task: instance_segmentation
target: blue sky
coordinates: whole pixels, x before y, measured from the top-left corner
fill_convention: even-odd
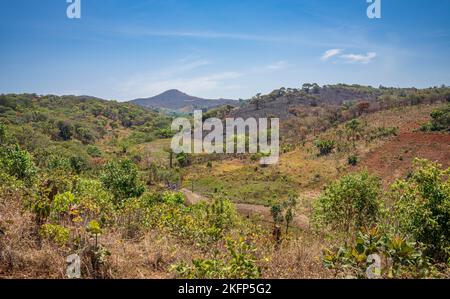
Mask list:
[[[194,95],[209,98],[248,98],[259,92],[266,93],[278,87],[298,87],[305,82],[316,82],[320,84],[353,83],[377,86],[424,87],[445,84],[450,86],[450,0],[382,0],[382,19],[369,19],[366,14],[368,5],[365,0],[116,0],[81,0],[81,19],[68,19],[66,15],[67,0],[0,0],[0,93],[21,92],[34,92],[40,94],[85,94],[122,101],[151,96],[168,89],[176,88]]]

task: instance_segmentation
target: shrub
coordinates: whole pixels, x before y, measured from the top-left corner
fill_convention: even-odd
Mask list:
[[[274,223],[275,226],[280,225],[284,222],[286,227],[286,234],[287,232],[288,234],[290,225],[294,219],[295,213],[295,209],[298,203],[296,199],[294,197],[290,197],[289,199],[280,204],[273,205],[271,209],[271,213]]]
[[[166,191],[168,192],[160,193],[146,193],[142,196],[141,201],[145,204],[150,206],[159,203],[161,203],[173,205],[177,205],[184,204],[185,200],[184,195],[180,192],[174,192]]]
[[[431,119],[432,117],[431,124],[431,130],[434,131],[450,131],[450,105],[448,105],[444,108],[435,110],[431,114]]]
[[[314,144],[319,150],[319,156],[325,156],[330,154],[334,149],[336,144],[335,141],[329,140],[316,140],[314,143]]]
[[[450,131],[450,105],[447,105],[446,107],[434,110],[431,114],[431,121],[421,126],[421,131]]]
[[[57,194],[54,198],[51,207],[52,213],[56,213],[58,215],[60,214],[69,212],[70,208],[78,203],[78,202],[75,197],[71,192],[66,192],[61,194]]]
[[[66,121],[59,121],[57,124],[59,131],[58,135],[62,140],[67,141],[71,139],[73,135],[73,131],[74,129],[72,125],[68,122]]]
[[[395,208],[395,222],[399,224],[399,229],[412,238],[417,241],[425,244],[426,248],[425,253],[430,256],[439,261],[447,262],[450,256],[450,168],[442,169],[440,165],[426,160],[416,159],[414,162],[414,170],[407,181],[403,180],[397,181],[393,186],[393,196],[396,201]]]
[[[213,236],[217,241],[223,236],[223,232],[231,228],[235,222],[237,218],[237,213],[233,203],[220,197],[215,197],[212,203],[209,204],[207,208],[207,220],[209,224],[210,231],[217,233]]]
[[[352,142],[353,148],[356,148],[356,141],[360,138],[362,129],[361,123],[359,120],[355,119],[346,123],[345,128],[348,139]]]
[[[352,244],[341,247],[336,250],[325,250],[322,258],[323,264],[326,268],[334,270],[336,276],[340,275],[344,277],[367,278],[371,273],[374,277],[383,278],[423,278],[432,276],[438,274],[430,265],[422,253],[420,246],[413,242],[409,242],[405,239],[397,235],[391,236],[381,232],[377,227],[371,227],[373,228],[360,230]],[[379,259],[380,265],[375,265],[371,257],[375,254]]]
[[[367,135],[366,140],[372,141],[378,139],[383,138],[387,138],[393,136],[397,136],[398,134],[398,127],[386,127],[382,126],[384,127],[379,127],[373,130]]]
[[[190,165],[191,163],[191,159],[190,155],[183,152],[176,155],[176,159],[180,167],[186,167]]]
[[[95,137],[91,131],[91,130],[82,126],[78,125],[77,124],[75,128],[76,138],[79,140],[84,144],[90,144],[94,142],[95,142]]]
[[[180,277],[190,279],[257,279],[261,277],[261,269],[257,264],[257,259],[255,255],[255,248],[250,244],[241,238],[239,241],[227,240],[226,246],[228,251],[228,256],[220,258],[208,259],[198,259],[192,261],[192,267],[183,263],[173,266],[172,268]]]
[[[102,152],[101,151],[98,147],[94,146],[93,147],[92,145],[87,147],[87,152],[91,157],[96,158],[100,157],[102,156]]]
[[[164,139],[171,138],[173,137],[175,133],[169,128],[167,128],[157,129],[156,133],[158,137]]]
[[[62,247],[66,245],[69,241],[70,233],[69,229],[66,228],[62,226],[54,224],[44,224],[41,228],[39,233],[41,237],[49,239],[56,243],[57,245]]]
[[[352,166],[356,166],[358,163],[358,157],[356,155],[352,155],[348,157],[348,164]]]
[[[106,165],[100,178],[103,185],[112,192],[116,200],[116,204],[120,204],[120,202],[128,198],[139,197],[145,192],[145,188],[139,177],[138,169],[136,165],[129,160],[123,160],[119,162],[110,162]]]
[[[60,170],[71,171],[72,169],[72,165],[71,167],[70,159],[56,155],[52,155],[47,158],[47,160],[46,165],[49,170],[62,169]]]
[[[79,208],[87,214],[94,218],[98,218],[102,223],[108,222],[112,217],[114,208],[113,201],[113,195],[107,190],[103,187],[101,182],[97,180],[79,178],[76,183],[73,189],[74,195],[78,200]]]
[[[73,156],[69,158],[69,163],[72,170],[77,174],[79,174],[86,170],[88,167],[88,163],[83,157],[79,156]]]
[[[365,172],[352,174],[343,177],[338,181],[327,186],[320,198],[316,202],[314,206],[314,213],[313,217],[316,225],[329,225],[333,228],[343,232],[347,232],[347,236],[361,227],[373,224],[381,213],[382,206],[378,198],[380,194],[380,181],[378,177],[372,176]]]
[[[32,159],[30,154],[26,151],[20,149],[18,145],[12,147],[4,148],[0,148],[0,161],[4,166],[4,167],[10,175],[22,180],[29,182],[36,175],[37,169]]]
[[[2,123],[0,123],[0,146],[4,144],[6,141],[6,128],[4,124]]]

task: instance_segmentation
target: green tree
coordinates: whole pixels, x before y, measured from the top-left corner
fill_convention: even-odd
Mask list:
[[[116,204],[120,204],[124,200],[128,198],[139,197],[144,193],[145,189],[143,184],[140,179],[137,166],[131,161],[127,159],[119,162],[114,161],[110,162],[106,165],[100,178],[104,187],[110,190],[114,195],[116,200]]]
[[[395,208],[395,223],[397,223],[401,231],[415,240],[422,243],[426,246],[426,254],[440,261],[447,262],[450,257],[450,168],[446,169],[442,169],[440,165],[426,160],[416,159],[414,162],[414,172],[408,180],[399,180],[393,186],[393,196],[396,201]]]
[[[431,124],[431,130],[436,131],[450,131],[450,105],[449,105],[444,108],[435,110],[431,114],[431,119],[432,117]]]
[[[369,175],[367,171],[361,173],[346,175],[339,180],[327,186],[321,197],[317,201],[314,206],[314,220],[317,225],[328,225],[337,230],[346,233],[348,238],[361,227],[369,226],[375,222],[380,214],[382,209],[381,203],[379,199],[381,185],[378,177]]]
[[[14,176],[19,179],[30,182],[29,181],[36,175],[37,169],[34,163],[30,154],[26,150],[21,150],[19,146],[15,144],[15,146],[8,148],[2,148],[0,155],[0,161],[4,166],[10,175]]]
[[[2,123],[0,123],[0,146],[4,144],[6,141],[6,128],[4,124]]]
[[[73,131],[74,129],[72,125],[69,122],[65,121],[59,121],[57,124],[58,130],[59,128],[59,132],[58,136],[65,141],[67,141],[71,139],[73,135]]]
[[[355,151],[356,147],[356,141],[360,138],[361,130],[361,122],[355,119],[346,124],[345,129],[346,127],[346,132],[349,140],[352,142],[353,148]]]

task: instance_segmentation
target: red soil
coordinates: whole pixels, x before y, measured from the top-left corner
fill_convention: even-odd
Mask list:
[[[359,169],[367,169],[371,172],[376,173],[382,178],[385,184],[393,183],[396,179],[404,177],[412,170],[412,161],[417,157],[440,163],[445,167],[450,167],[450,134],[413,132],[402,127],[400,135],[387,142],[380,147],[368,153],[362,160]]]

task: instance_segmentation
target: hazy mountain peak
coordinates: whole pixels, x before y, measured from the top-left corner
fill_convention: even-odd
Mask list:
[[[158,95],[148,98],[142,98],[131,101],[131,102],[144,107],[156,109],[168,110],[182,112],[192,112],[196,109],[200,109],[204,108],[208,109],[219,106],[229,104],[234,106],[237,102],[232,100],[226,99],[206,99],[192,96],[185,93],[177,89],[170,89]]]

